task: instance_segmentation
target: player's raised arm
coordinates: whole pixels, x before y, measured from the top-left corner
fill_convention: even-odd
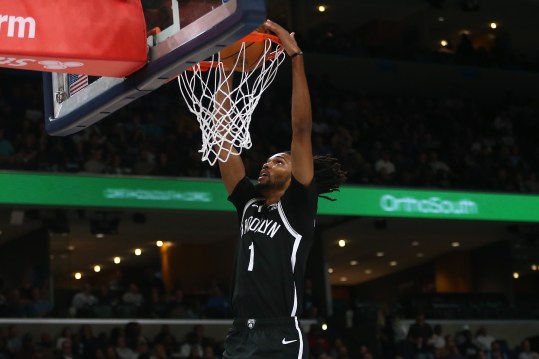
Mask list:
[[[239,181],[245,177],[245,168],[241,157],[237,154],[237,150],[233,146],[231,142],[231,137],[225,129],[226,125],[230,121],[229,116],[229,111],[231,104],[230,94],[232,90],[233,82],[233,76],[221,76],[221,81],[218,89],[215,95],[215,117],[214,122],[217,127],[215,132],[226,133],[227,139],[220,149],[216,144],[215,148],[219,153],[219,160],[218,160],[221,176],[228,194],[231,194]],[[229,151],[234,155],[227,156]]]
[[[303,54],[294,37],[294,33],[290,33],[278,24],[269,20],[263,25],[278,36],[286,53],[290,56],[292,63],[292,105],[291,116],[292,138],[291,148],[292,166],[292,175],[301,183],[306,186],[311,183],[314,175],[311,138],[312,120],[312,115],[310,95],[304,67]]]

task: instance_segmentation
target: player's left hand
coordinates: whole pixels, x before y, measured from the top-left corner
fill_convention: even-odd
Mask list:
[[[270,30],[278,36],[284,49],[289,56],[297,53],[301,51],[299,47],[295,38],[295,33],[293,32],[289,33],[288,31],[278,24],[270,20],[266,20],[266,21],[263,25],[266,29]]]

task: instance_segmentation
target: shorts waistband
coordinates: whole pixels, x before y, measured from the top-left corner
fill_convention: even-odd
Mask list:
[[[249,329],[270,327],[291,325],[295,325],[297,317],[293,317],[273,318],[235,318],[233,322],[233,326],[238,329]]]

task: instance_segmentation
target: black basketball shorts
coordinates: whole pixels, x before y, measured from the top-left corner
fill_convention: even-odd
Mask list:
[[[234,320],[232,328],[229,331],[225,341],[225,350],[223,354],[224,359],[308,359],[308,344],[301,330],[299,322],[296,317],[290,317],[288,318],[238,319]]]

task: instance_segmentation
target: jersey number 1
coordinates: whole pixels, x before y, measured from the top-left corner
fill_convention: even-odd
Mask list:
[[[250,243],[252,244],[248,247],[250,251],[250,258],[248,267],[248,271],[253,271],[254,259],[254,243]]]

